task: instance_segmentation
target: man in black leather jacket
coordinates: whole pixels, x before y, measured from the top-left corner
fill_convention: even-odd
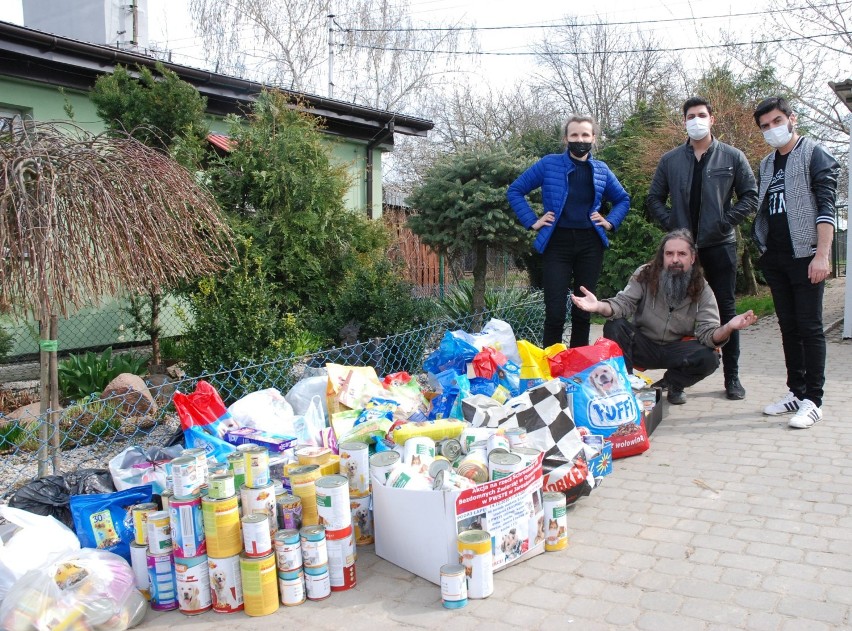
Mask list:
[[[686,143],[664,154],[657,167],[647,198],[647,206],[654,217],[667,231],[681,228],[691,230],[698,247],[698,257],[705,271],[705,276],[716,298],[723,325],[736,315],[735,295],[737,256],[735,227],[757,210],[757,188],[754,176],[745,156],[741,151],[714,138],[711,129],[714,121],[711,104],[704,98],[692,97],[683,104],[684,123],[689,137]],[[739,334],[736,330],[722,350],[726,397],[736,400],[745,398],[745,390],[739,379]],[[738,201],[733,203],[734,193]]]

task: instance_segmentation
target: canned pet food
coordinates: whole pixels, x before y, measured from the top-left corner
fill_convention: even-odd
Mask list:
[[[194,615],[202,613],[212,608],[212,603],[208,564],[208,559],[206,554],[191,558],[175,559],[175,570],[179,607],[181,612],[187,615]]]
[[[460,564],[447,564],[440,567],[440,578],[442,603],[445,608],[452,609],[464,607],[467,603],[467,586],[465,566]]]
[[[471,444],[468,449],[468,455],[476,454],[483,462],[487,462],[488,448],[488,440],[480,440]]]
[[[302,569],[298,568],[287,572],[278,571],[278,584],[281,597],[281,603],[286,606],[294,606],[302,604],[306,599],[305,579]]]
[[[461,456],[462,452],[461,444],[459,440],[450,438],[441,441],[436,444],[436,453],[441,455],[451,462],[453,462]]]
[[[244,612],[250,616],[262,616],[269,615],[278,610],[279,606],[277,575],[275,564],[275,558],[272,553],[259,558],[253,558],[243,555],[240,559],[240,566],[244,603]]]
[[[510,442],[504,434],[496,433],[488,437],[487,442],[487,452],[489,456],[493,453],[500,452],[508,453],[510,450]]]
[[[370,465],[369,448],[367,444],[359,442],[346,442],[339,445],[340,461],[340,473],[348,479],[350,495],[357,496],[362,496],[370,493]]]
[[[169,488],[164,489],[160,495],[161,501],[162,511],[168,512],[170,505],[170,501],[174,496],[173,492],[171,488],[172,482],[170,478],[168,481]]]
[[[236,490],[234,484],[234,478],[233,474],[229,472],[215,474],[210,476],[208,482],[208,497],[215,499],[225,499],[235,496]]]
[[[481,441],[486,441],[493,431],[486,427],[465,427],[462,433],[460,440],[463,455],[470,452],[470,447],[475,443]]]
[[[181,457],[189,456],[195,458],[199,479],[199,485],[206,485],[209,477],[207,454],[206,449],[202,447],[187,448],[181,453]]]
[[[521,455],[500,451],[494,451],[489,454],[489,477],[492,481],[507,477],[523,469],[523,461]]]
[[[370,475],[380,484],[386,484],[387,479],[392,468],[400,461],[401,457],[399,453],[391,450],[376,453],[370,457]]]
[[[230,471],[234,477],[234,483],[235,489],[240,489],[245,482],[245,458],[242,452],[238,450],[227,457],[227,461]]]
[[[170,513],[171,535],[174,546],[174,558],[189,558],[206,554],[206,544],[201,507],[201,497],[197,495],[188,499],[174,499],[170,504]]]
[[[356,582],[355,559],[355,546],[352,525],[344,529],[336,531],[327,530],[326,534],[330,588],[333,591],[345,591],[355,586]]]
[[[304,570],[306,593],[307,598],[313,601],[323,600],[330,595],[331,590],[328,566],[324,564],[316,567],[305,567]]]
[[[149,551],[146,555],[151,597],[150,603],[152,610],[163,611],[178,609],[178,603],[175,574],[172,553],[153,555]]]
[[[371,502],[372,496],[368,495],[364,497],[354,497],[350,498],[351,517],[356,545],[368,545],[374,543],[374,537],[373,516]]]
[[[216,499],[209,497],[202,498],[202,515],[208,555],[217,558],[232,557],[239,554],[243,549],[243,542],[241,534],[238,501],[237,496],[221,499]]]
[[[321,476],[319,465],[302,465],[291,468],[289,472],[291,485],[293,494],[301,498],[302,508],[302,519],[303,525],[315,525],[319,524],[316,496],[316,482]]]
[[[312,567],[325,566],[328,562],[328,556],[325,529],[319,525],[303,527],[300,532],[303,562],[305,567]]]
[[[435,460],[429,465],[428,473],[430,477],[435,478],[439,471],[449,471],[452,469],[452,465],[449,460],[448,460],[442,456],[437,456]]]
[[[514,451],[518,448],[526,446],[527,434],[525,428],[514,427],[512,428],[508,428],[504,430],[504,434],[508,441],[511,450]]]
[[[534,463],[542,451],[528,447],[517,447],[512,450],[512,453],[515,453],[521,456],[524,468]]]
[[[488,481],[488,468],[484,460],[478,452],[471,452],[461,460],[457,469],[457,473],[462,476],[467,478],[477,484],[483,483]]]
[[[404,450],[403,460],[406,464],[418,468],[422,467],[427,468],[435,456],[435,442],[430,438],[423,436],[415,436],[408,439],[403,446]]]
[[[199,493],[202,485],[196,459],[192,456],[181,456],[170,461],[171,467],[173,498],[176,500],[190,498]]]
[[[551,492],[547,492],[543,494],[543,502],[546,532],[545,545],[545,551],[554,551],[561,550],[567,547],[568,543],[567,531],[566,498],[563,493]]]
[[[277,528],[277,518],[276,505],[274,491],[272,482],[268,482],[264,487],[254,488],[244,484],[240,490],[242,514],[245,516],[255,513],[261,513],[267,515],[270,519],[270,529],[271,535]]]
[[[276,534],[274,540],[274,547],[275,551],[277,568],[279,572],[289,572],[302,567],[303,563],[301,547],[301,540],[299,531],[290,529],[286,530],[279,530]]]
[[[396,488],[406,488],[414,490],[427,490],[431,488],[431,483],[425,474],[421,473],[420,469],[412,466],[400,463],[395,466],[390,473],[385,486]]]
[[[142,545],[134,541],[130,545],[130,550],[131,564],[134,575],[136,588],[144,595],[146,599],[150,598],[150,578],[148,573],[147,556],[149,551],[147,545]]]
[[[458,548],[460,563],[464,566],[467,581],[468,597],[474,599],[486,598],[493,593],[492,542],[489,533],[481,530],[470,530],[458,534]]]
[[[148,546],[149,550],[152,555],[161,555],[167,553],[171,553],[173,546],[171,531],[170,516],[168,511],[158,511],[147,515]]]
[[[148,515],[158,511],[157,503],[149,502],[135,505],[131,507],[131,513],[134,529],[134,542],[143,546],[147,546],[148,541],[147,528],[147,523]]]
[[[242,532],[245,554],[250,557],[263,557],[272,552],[272,546],[267,514],[261,513],[253,513],[242,518]]]
[[[319,521],[327,530],[334,531],[344,529],[351,526],[351,512],[349,500],[349,481],[344,475],[331,475],[322,477],[316,481],[316,497]]]
[[[240,567],[240,554],[223,558],[208,557],[208,569],[210,584],[213,610],[219,613],[231,613],[243,610],[243,597]]]
[[[269,458],[268,451],[264,448],[258,445],[253,445],[243,451],[245,466],[245,485],[251,488],[258,488],[265,487],[270,484],[269,467]]]
[[[302,526],[302,508],[301,497],[286,493],[280,496],[276,496],[276,506],[278,521],[278,525],[280,529],[294,529],[298,531]]]
[[[469,489],[476,485],[474,482],[463,476],[450,471],[439,471],[435,477],[433,483],[433,490],[447,490],[452,491]]]

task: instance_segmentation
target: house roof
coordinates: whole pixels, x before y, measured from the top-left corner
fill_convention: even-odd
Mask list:
[[[827,82],[830,87],[845,106],[852,112],[852,78],[849,78],[842,81],[832,82]]]
[[[107,46],[92,44],[0,21],[0,75],[73,89],[88,91],[100,75],[110,73],[119,65],[128,66],[131,70],[136,66],[153,68],[159,60],[137,53]],[[432,121],[301,92],[281,90],[291,96],[301,109],[325,119],[327,132],[347,137],[370,141],[391,123],[394,132],[423,137],[434,126]],[[232,113],[242,114],[266,86],[260,83],[162,61],[164,66],[198,89],[207,99],[209,113],[222,116]]]

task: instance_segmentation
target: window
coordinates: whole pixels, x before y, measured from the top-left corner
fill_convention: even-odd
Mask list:
[[[16,108],[0,104],[0,133],[8,131],[14,123],[20,125],[25,115],[25,111],[21,109]]]

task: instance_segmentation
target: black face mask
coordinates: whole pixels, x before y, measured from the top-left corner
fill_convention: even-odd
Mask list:
[[[581,158],[586,156],[590,152],[592,147],[592,143],[588,142],[578,142],[570,141],[567,143],[568,151],[576,157]]]

